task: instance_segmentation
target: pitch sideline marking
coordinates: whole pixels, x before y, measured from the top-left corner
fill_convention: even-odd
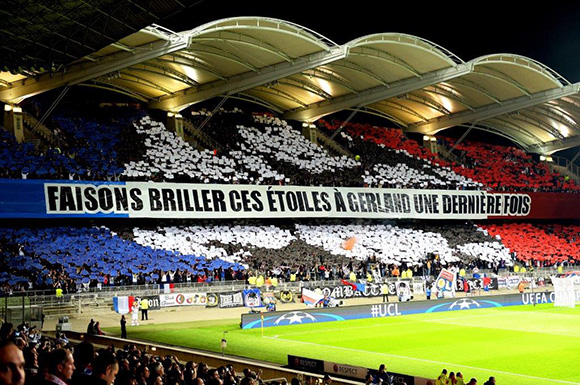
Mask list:
[[[449,325],[453,325],[467,327],[475,327],[468,325],[463,325],[444,321],[455,320],[461,320],[465,319],[489,317],[505,316],[507,312],[499,312],[501,313],[485,314],[478,314],[465,316],[461,317],[439,318],[427,320],[416,320],[398,323],[396,326],[423,323],[430,323],[430,322]],[[283,333],[284,336],[314,334],[320,332],[318,331],[308,330],[310,331],[293,332]],[[580,338],[580,335],[557,333],[537,332],[543,334],[563,336],[576,338]],[[371,327],[383,327],[385,324],[375,324],[348,328],[351,329],[367,329]],[[340,328],[330,328],[324,330],[326,331],[340,331],[344,330],[344,326]],[[512,311],[508,312],[517,314],[521,313],[528,314],[528,312]],[[502,330],[518,330],[516,329],[496,328]],[[385,319],[389,317],[381,317]]]
[[[466,325],[459,323],[449,322],[450,320],[459,319],[461,318],[453,318],[449,319],[429,320],[423,321],[426,323],[433,323],[447,325],[476,328],[483,328],[496,330],[513,331],[518,331],[536,333],[550,335],[561,336],[575,338],[580,338],[580,335],[576,334],[556,333],[552,332],[536,331],[529,331],[523,330],[516,328],[498,327],[496,326]]]
[[[397,358],[430,363],[448,366],[463,367],[468,369],[483,370],[494,373],[500,373],[520,377],[554,382],[566,384],[580,385],[580,382],[573,382],[527,375],[499,370],[495,370],[464,365],[452,363],[405,356],[386,353],[382,353],[350,348],[314,343],[313,342],[297,341],[282,338],[266,337],[263,338],[286,341],[288,342],[315,346],[327,348],[343,350],[360,353],[368,353],[381,356],[385,356]]]

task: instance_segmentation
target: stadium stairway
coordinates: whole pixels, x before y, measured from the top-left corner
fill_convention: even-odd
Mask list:
[[[305,127],[302,132],[305,137],[312,142],[317,145],[323,148],[327,151],[332,155],[345,156],[354,159],[354,154],[353,154],[342,146],[337,142],[328,136],[317,128]]]
[[[462,164],[463,163],[461,159],[457,156],[451,152],[449,152],[449,148],[446,147],[439,144],[437,144],[437,150],[438,156],[444,160],[451,162],[454,162],[458,164]]]
[[[23,116],[24,126],[27,132],[27,136],[29,141],[35,138],[39,138],[48,144],[52,147],[66,147],[64,142],[55,135],[48,127],[41,123],[34,117],[27,112],[23,112]]]
[[[580,176],[574,173],[569,169],[563,166],[558,165],[553,163],[548,163],[549,166],[551,170],[558,173],[569,177],[579,184],[580,184]]]
[[[195,125],[188,120],[183,119],[183,126],[189,134],[206,148],[216,149],[222,153],[223,146],[204,132],[196,127]]]

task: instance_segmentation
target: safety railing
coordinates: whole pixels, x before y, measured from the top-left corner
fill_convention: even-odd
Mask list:
[[[555,164],[559,166],[563,167],[570,171],[573,174],[580,178],[580,166],[576,165],[575,163],[571,163],[568,159],[565,158],[552,155],[552,159],[554,163]]]

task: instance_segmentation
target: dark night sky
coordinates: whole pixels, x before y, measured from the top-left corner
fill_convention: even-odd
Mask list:
[[[293,22],[313,30],[340,44],[368,34],[388,32],[399,32],[418,36],[444,47],[466,61],[482,55],[497,53],[511,53],[526,56],[545,64],[572,82],[580,82],[580,1],[535,2],[542,6],[533,6],[531,0],[516,7],[514,1],[460,2],[450,1],[446,2],[436,1],[428,3],[401,0],[399,6],[394,3],[362,0],[349,2],[347,6],[340,6],[338,2],[317,2],[300,0],[287,2],[263,1],[248,1],[231,4],[213,0],[203,0],[180,14],[163,22],[164,26],[177,31],[191,29],[201,24],[222,18],[238,16],[266,16]]]

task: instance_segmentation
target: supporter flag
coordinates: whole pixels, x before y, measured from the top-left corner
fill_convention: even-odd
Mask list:
[[[491,278],[490,278],[486,276],[486,277],[483,278],[483,281],[484,291],[489,291],[489,287],[491,283]]]
[[[342,243],[342,248],[345,250],[351,250],[353,249],[355,245],[357,240],[356,237],[351,237]]]
[[[405,281],[399,281],[395,283],[397,296],[399,297],[399,300],[403,302],[411,300],[413,298],[410,285]]]
[[[113,297],[113,306],[115,311],[120,314],[128,314],[131,310],[135,301],[135,297],[133,296],[123,296],[119,297]]]
[[[250,289],[248,290],[244,290],[243,292],[244,306],[252,308],[255,307],[262,307],[263,305],[261,298],[261,293],[259,289]]]
[[[438,277],[435,282],[435,286],[437,291],[444,294],[446,292],[447,292],[454,296],[455,292],[455,274],[449,270],[446,269],[442,269]]]
[[[161,286],[163,293],[172,293],[175,291],[175,287],[174,283],[162,283]]]
[[[324,299],[324,297],[322,294],[318,294],[311,290],[302,288],[302,299],[303,301],[307,306],[314,307]]]
[[[364,293],[366,290],[366,284],[364,283],[357,283],[355,284],[356,290],[357,290]]]
[[[353,290],[357,291],[357,284],[346,280],[341,280],[341,281],[344,285],[351,286]]]

